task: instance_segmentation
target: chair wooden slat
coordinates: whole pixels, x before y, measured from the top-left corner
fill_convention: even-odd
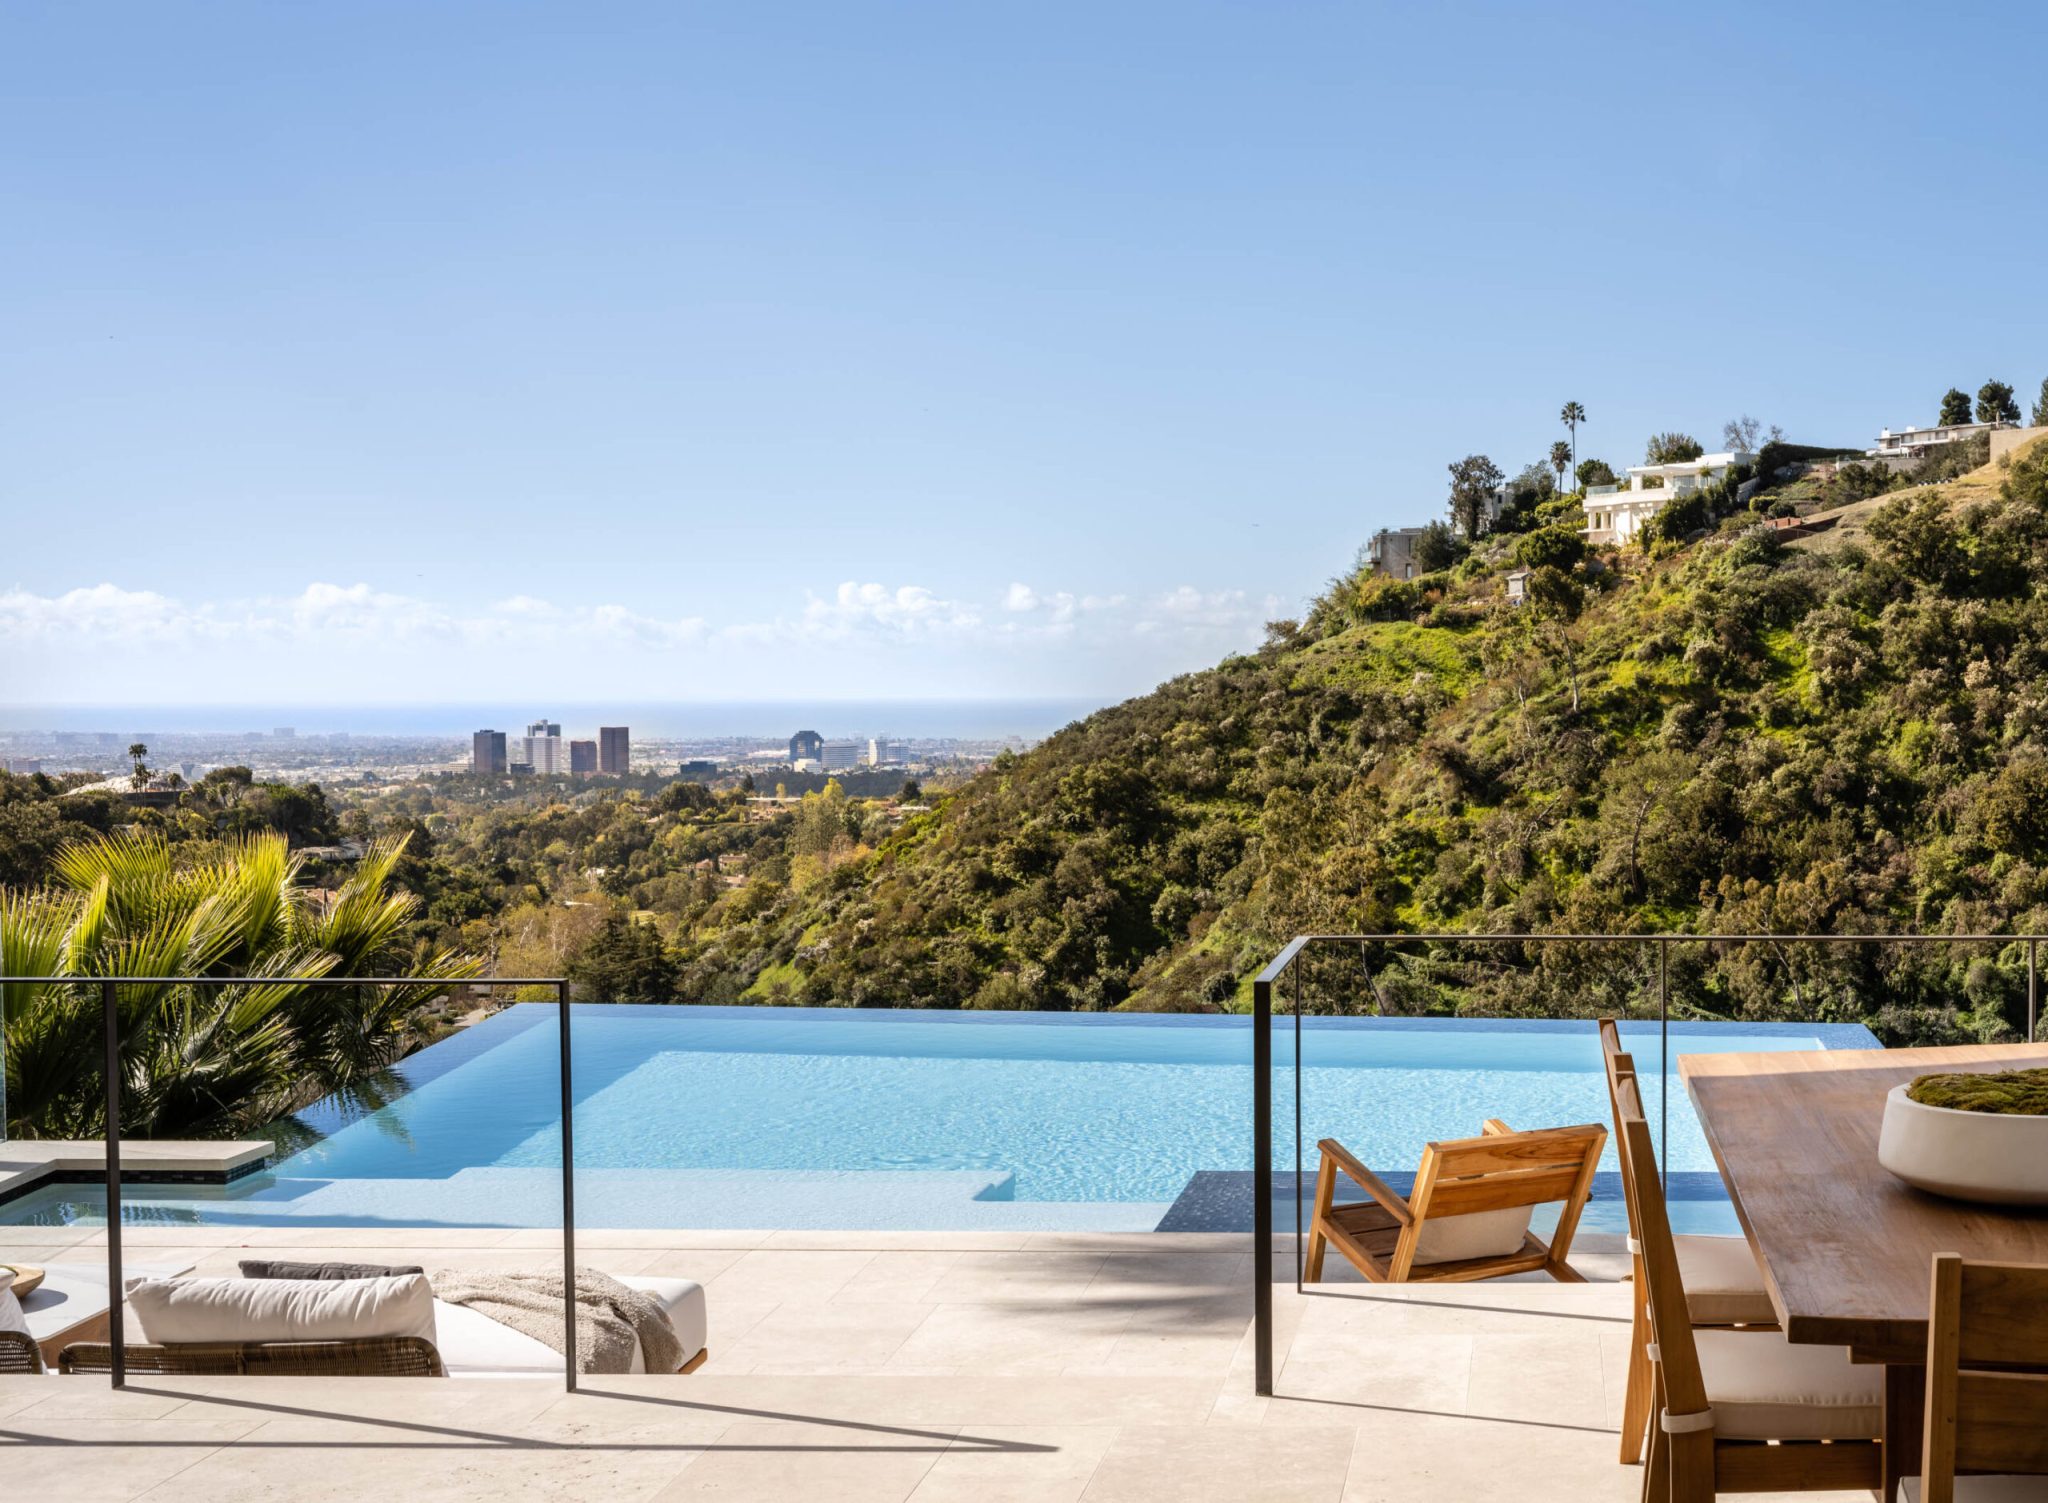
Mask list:
[[[1921,1471],[1922,1503],[1953,1503],[1957,1473],[2048,1475],[2048,1266],[1968,1261],[1955,1254],[1940,1254],[1932,1262],[1925,1418]]]

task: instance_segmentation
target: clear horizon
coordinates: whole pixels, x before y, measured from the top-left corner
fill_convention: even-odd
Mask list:
[[[1266,619],[1295,615],[1376,529],[1442,515],[1447,463],[1483,451],[1511,472],[1546,455],[1565,399],[1586,404],[1579,455],[1633,463],[1651,431],[1682,428],[1717,448],[1721,422],[1747,412],[1801,441],[1853,445],[1933,416],[1941,390],[2002,377],[2030,402],[2048,368],[2048,307],[2028,295],[2048,225],[2037,139],[2043,13],[1973,4],[1944,12],[1931,46],[1924,11],[1893,4],[1669,12],[1632,6],[1242,7],[1143,0],[1105,7],[502,5],[160,3],[81,8],[34,0],[11,11],[0,56],[0,185],[25,231],[0,239],[0,410],[7,414],[0,517],[21,540],[0,583],[0,692],[17,702],[482,700],[545,704],[549,684],[634,701],[978,696],[1114,701],[1257,644]]]

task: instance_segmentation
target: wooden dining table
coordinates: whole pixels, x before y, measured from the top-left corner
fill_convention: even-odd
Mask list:
[[[1878,1164],[1877,1146],[1886,1095],[1893,1087],[1927,1073],[2048,1067],[2048,1044],[1680,1055],[1679,1069],[1789,1341],[1846,1347],[1853,1362],[1884,1364],[1883,1499],[1896,1497],[1898,1477],[1919,1472],[1932,1258],[1943,1251],[1974,1259],[2048,1264],[2048,1208],[2003,1207],[1950,1200],[1909,1187]]]

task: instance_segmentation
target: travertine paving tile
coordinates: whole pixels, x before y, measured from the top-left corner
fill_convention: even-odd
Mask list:
[[[846,1503],[902,1503],[957,1437],[957,1427],[908,1427],[855,1431],[845,1427],[784,1422],[742,1422],[733,1424],[669,1486],[657,1496],[664,1502],[709,1496],[765,1499],[828,1498]]]
[[[1053,1319],[1029,1302],[1008,1308],[982,1304],[939,1304],[885,1363],[883,1371],[928,1373],[1057,1374],[1071,1367],[1089,1368],[1106,1362],[1130,1320],[1127,1312],[1060,1311]]]
[[[965,1253],[934,1285],[927,1297],[938,1303],[999,1303],[1007,1305],[1035,1301],[1079,1302],[1105,1262],[1106,1255],[1096,1253],[1028,1252]]]
[[[834,1302],[819,1304],[781,1304],[753,1326],[746,1336],[718,1349],[721,1369],[737,1373],[794,1374],[866,1373],[879,1371],[938,1307],[922,1303]]]
[[[1282,1503],[1333,1503],[1342,1496],[1353,1453],[1354,1432],[1344,1425],[1276,1431],[1255,1426],[1215,1423],[1196,1426],[1123,1426],[1103,1457],[1082,1497],[1089,1503],[1236,1503],[1240,1500]]]
[[[713,1301],[728,1298],[757,1303],[822,1303],[831,1299],[877,1255],[870,1251],[805,1251],[760,1249],[747,1252],[706,1283],[707,1297]]]
[[[928,1301],[937,1283],[957,1265],[963,1255],[962,1251],[882,1250],[833,1296],[838,1303],[863,1302],[900,1303],[910,1301]]]
[[[173,1477],[257,1427],[256,1421],[182,1421],[174,1419],[65,1419],[34,1423],[17,1414],[0,1426],[0,1479],[10,1500],[61,1500],[65,1503],[122,1503]]]
[[[939,1457],[911,1497],[913,1503],[1072,1503],[1081,1497],[1103,1455],[1119,1433],[1118,1425],[1105,1424],[1057,1426],[978,1426],[966,1431]]]

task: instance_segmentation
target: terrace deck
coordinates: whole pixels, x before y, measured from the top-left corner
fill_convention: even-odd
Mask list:
[[[1245,1234],[702,1232],[588,1230],[578,1240],[585,1261],[615,1272],[668,1272],[702,1280],[710,1296],[710,1362],[693,1377],[590,1379],[574,1397],[541,1380],[147,1380],[115,1394],[100,1379],[0,1379],[0,1471],[9,1497],[226,1503],[337,1498],[678,1500],[693,1497],[918,1500],[1284,1500],[1635,1499],[1641,1474],[1613,1461],[1629,1309],[1617,1239],[1583,1235],[1573,1260],[1593,1284],[1508,1281],[1448,1288],[1369,1288],[1340,1270],[1313,1294],[1293,1294],[1290,1248],[1276,1260],[1280,1363],[1276,1397],[1254,1398],[1248,1332],[1253,1244]],[[229,1272],[251,1246],[357,1259],[495,1268],[546,1265],[554,1233],[365,1227],[245,1231],[212,1227],[136,1228],[125,1237],[131,1259],[173,1246],[201,1272]],[[5,1226],[0,1258],[92,1261],[101,1233]]]

